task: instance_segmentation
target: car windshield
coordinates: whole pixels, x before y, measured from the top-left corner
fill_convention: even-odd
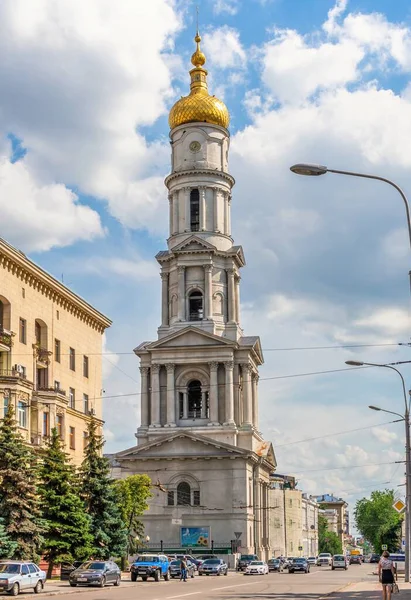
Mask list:
[[[250,564],[250,566],[259,566],[263,565],[263,562],[261,561],[252,561]]]
[[[181,560],[174,560],[169,564],[172,566],[177,566],[179,567],[181,563]]]
[[[220,563],[220,560],[218,559],[210,559],[206,560],[203,564],[209,565],[218,564]]]
[[[20,565],[18,564],[6,564],[2,563],[4,564],[0,564],[0,573],[5,573],[18,574],[20,571]]]
[[[340,555],[336,555],[335,557],[334,555],[334,560],[337,561],[343,561],[345,560],[344,556]]]
[[[279,559],[271,559],[270,558],[269,563],[273,564],[277,564],[279,563]]]
[[[309,557],[309,560],[315,560],[315,558],[316,557],[313,556]]]
[[[240,558],[240,560],[253,560],[255,559],[255,555],[241,555]]]
[[[159,561],[159,557],[158,556],[146,555],[145,556],[141,556],[137,557],[136,562],[157,562]]]
[[[86,570],[104,570],[105,566],[105,563],[103,562],[85,562],[81,567],[81,569]]]
[[[294,562],[297,563],[304,563],[305,561],[305,559],[303,558],[298,558],[294,559]]]

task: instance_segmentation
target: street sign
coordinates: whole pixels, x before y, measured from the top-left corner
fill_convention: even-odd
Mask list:
[[[234,532],[236,539],[236,540],[240,539],[240,538],[242,534],[242,532]]]
[[[382,545],[382,550],[385,551],[387,550],[387,545],[385,544]]]
[[[400,513],[404,511],[406,505],[405,504],[401,499],[398,499],[395,503],[394,501],[393,508],[399,513]]]
[[[182,519],[180,518],[173,518],[172,521],[172,525],[182,525]]]

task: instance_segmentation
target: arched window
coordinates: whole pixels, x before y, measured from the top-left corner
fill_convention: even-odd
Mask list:
[[[191,488],[189,484],[187,482],[183,481],[178,484],[177,489],[177,505],[190,505],[191,503]]]
[[[197,380],[192,380],[188,385],[187,392],[188,390],[188,418],[201,418],[202,398],[202,393],[201,382]]]
[[[203,294],[197,290],[190,293],[189,298],[189,321],[198,321],[203,319]]]
[[[199,231],[200,225],[200,210],[199,193],[199,189],[193,189],[190,193],[190,231]]]

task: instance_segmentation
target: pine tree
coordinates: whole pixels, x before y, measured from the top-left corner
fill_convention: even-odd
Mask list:
[[[56,429],[52,429],[49,445],[42,456],[42,463],[39,474],[40,478],[39,490],[46,529],[42,548],[45,558],[48,562],[48,577],[51,577],[54,564],[63,562],[89,558],[93,551],[92,544],[93,540],[90,530],[90,520],[85,511],[83,502],[79,495],[75,472],[64,449]]]
[[[18,430],[15,422],[13,406],[11,404],[0,425],[0,516],[3,520],[5,531],[11,541],[18,543],[14,553],[14,558],[20,560],[38,560],[38,548],[41,546],[43,529],[37,492],[37,461]]]
[[[94,541],[93,557],[105,560],[111,556],[123,557],[127,544],[127,529],[122,518],[120,509],[117,500],[117,495],[110,477],[110,468],[108,459],[101,455],[105,440],[97,432],[98,423],[92,417],[88,427],[88,441],[83,462],[81,468],[82,496],[85,503],[86,510],[91,519],[91,531]]]
[[[17,543],[11,540],[9,535],[8,535],[4,526],[4,520],[0,518],[0,559],[2,560],[12,558],[14,554],[17,547]]]

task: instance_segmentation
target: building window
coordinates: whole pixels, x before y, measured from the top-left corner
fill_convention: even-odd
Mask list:
[[[190,193],[190,231],[199,231],[200,225],[200,208],[199,189],[193,189]]]
[[[24,319],[20,317],[19,322],[19,339],[20,343],[26,344],[27,342],[27,321]]]
[[[59,320],[59,310],[56,310],[56,319]]]
[[[69,399],[68,406],[73,409],[75,408],[75,389],[70,387],[69,390]]]
[[[75,371],[75,349],[71,348],[69,350],[69,366],[70,370]]]
[[[89,397],[87,394],[83,394],[83,410],[84,414],[89,414]]]
[[[69,428],[69,443],[70,449],[75,449],[75,428],[71,426]]]
[[[22,297],[25,298],[25,288],[22,288]]]
[[[193,492],[193,505],[196,506],[200,506],[200,491],[196,490],[194,491]]]
[[[3,401],[3,416],[5,417],[7,414],[9,407],[9,397],[5,395]]]
[[[202,410],[202,391],[201,382],[197,380],[194,380],[189,383],[187,388],[188,394],[188,418],[201,418]]]
[[[27,428],[27,405],[25,402],[19,401],[18,404],[17,411],[17,415],[18,425],[23,428]]]
[[[86,450],[88,443],[88,433],[89,432],[85,431],[83,433],[83,451]]]
[[[60,382],[56,380],[54,382],[54,390],[56,391],[60,391],[61,387],[60,386]]]
[[[178,484],[177,489],[177,505],[190,505],[191,503],[191,490],[190,485],[186,482],[182,482]]]
[[[83,376],[88,378],[89,376],[89,358],[86,356],[84,356],[83,359]]]
[[[58,436],[62,439],[63,439],[63,416],[61,415],[57,415],[56,418],[56,428]]]
[[[198,321],[203,319],[203,294],[197,290],[190,293],[189,298],[189,321]]]
[[[292,507],[292,499],[289,499],[289,506]]]
[[[55,361],[59,363],[61,362],[61,345],[60,340],[56,339],[55,338],[54,355]]]
[[[170,506],[174,506],[175,501],[174,500],[174,491],[168,491],[167,498],[167,505]]]
[[[43,412],[43,420],[42,435],[46,437],[48,437],[50,432],[49,419],[49,413],[47,412]]]

